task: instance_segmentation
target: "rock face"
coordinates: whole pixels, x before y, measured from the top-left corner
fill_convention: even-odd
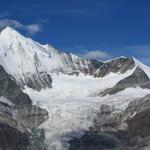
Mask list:
[[[48,146],[45,141],[45,133],[44,129],[43,129],[35,128],[37,129],[32,129],[32,131],[30,135],[29,142],[27,149],[28,150],[49,150],[48,147]]]
[[[0,66],[0,149],[5,150],[26,150],[29,143],[30,130],[37,127],[42,123],[48,119],[48,113],[47,111],[36,106],[33,106],[31,100],[28,95],[22,92],[19,87],[15,82],[15,81],[11,79],[11,76],[6,73],[2,66]]]
[[[18,105],[16,106],[21,105],[32,104],[31,100],[28,95],[22,92],[19,87],[11,78],[5,71],[1,65],[0,68],[0,96],[2,96],[10,100],[13,106],[14,105]]]
[[[96,77],[103,77],[109,74],[110,73],[124,73],[129,70],[133,69],[135,67],[135,63],[133,59],[134,58],[129,58],[121,57],[116,59],[115,59],[105,63],[102,65],[100,67],[96,72],[94,75]]]
[[[27,145],[29,144],[28,141],[27,134],[23,133],[22,133],[18,130],[17,129],[12,127],[7,124],[4,123],[0,123],[0,149],[3,150],[26,150]]]
[[[81,139],[76,139],[76,138],[70,141],[70,150],[107,150],[105,149],[114,150],[148,150],[150,147],[150,117],[149,119],[150,113],[150,95],[147,95],[147,96],[141,99],[131,102],[125,111],[119,112],[114,112],[112,108],[111,107],[107,105],[103,105],[100,109],[98,116],[98,117],[95,122],[95,126],[91,128],[91,130],[84,135]],[[117,117],[118,119],[115,118]]]
[[[115,150],[115,149],[119,142],[119,140],[113,136],[106,133],[104,134],[99,134],[99,135],[95,133],[87,133],[80,139],[75,138],[72,142],[71,140],[70,145],[71,145],[69,149],[70,150]]]
[[[127,88],[132,87],[137,87],[146,88],[150,89],[150,80],[146,73],[141,69],[142,68],[137,67],[133,74],[118,82],[113,88],[107,89],[99,94],[103,96],[104,96],[108,94],[110,95],[115,94]]]
[[[138,150],[149,149],[150,147],[150,127],[149,123],[150,121],[149,117],[150,113],[150,95],[148,95],[143,98],[136,101],[131,102],[125,112],[125,114],[129,117],[127,118],[128,130],[128,137],[129,137],[125,147],[124,150]]]
[[[17,107],[19,108],[14,109],[14,114],[17,119],[18,120],[23,123],[26,127],[26,128],[30,128],[29,129],[35,128],[44,122],[48,119],[48,113],[47,111],[36,106],[30,105],[26,105],[28,106]]]

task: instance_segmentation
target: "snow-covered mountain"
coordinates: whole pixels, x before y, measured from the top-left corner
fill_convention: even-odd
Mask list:
[[[53,73],[62,73],[70,75],[73,74],[77,74],[77,75],[82,73],[87,74],[92,74],[93,66],[96,61],[89,61],[83,58],[81,58],[73,54],[68,54],[60,52],[49,45],[42,45],[30,39],[23,36],[12,28],[11,27],[7,27],[1,31],[0,34],[0,64],[4,67],[7,72],[15,78],[18,84],[22,86],[26,86],[30,87],[34,89],[39,89],[47,87],[51,87],[51,79],[50,75]],[[102,63],[98,62],[97,63],[98,67]]]
[[[127,107],[128,103],[137,98],[150,94],[150,68],[133,57],[128,58],[126,57],[120,57],[105,62],[101,62],[96,60],[88,60],[77,56],[73,54],[67,54],[57,50],[48,44],[44,45],[41,44],[23,36],[12,28],[8,27],[0,31],[0,82],[1,80],[0,89],[0,102],[7,104],[11,103],[23,104],[32,100],[33,104],[37,104],[41,107],[47,109],[49,114],[49,119],[43,124],[41,126],[44,135],[43,144],[46,144],[50,150],[64,150],[68,149],[68,140],[72,139],[72,137],[79,137],[94,124],[95,116],[100,110],[100,105],[105,104],[114,105],[116,110],[121,110]],[[44,110],[37,116],[37,109],[33,107],[22,109],[22,107],[14,117],[20,120],[20,114],[24,119],[20,122],[30,125],[34,119],[39,125],[38,121],[42,122],[45,120],[44,115],[47,117],[48,114]],[[41,149],[39,145],[44,146],[40,144],[39,135],[39,131],[32,136],[38,140],[35,143],[31,141],[32,144],[30,149],[36,145],[36,149]],[[19,86],[25,87],[22,93]],[[28,117],[28,112],[31,112],[31,118]],[[23,94],[24,91],[29,95]],[[99,95],[103,95],[105,97],[100,97]],[[38,117],[37,122],[35,117]],[[32,113],[33,110],[36,114]],[[46,88],[51,87],[53,88]]]
[[[132,66],[131,64],[127,64],[130,68],[131,65],[133,69],[132,68],[133,72],[130,75],[122,79],[115,84],[116,85],[110,88],[106,89],[98,94],[104,96],[108,94],[112,95],[124,90],[127,88],[134,88],[139,87],[143,89],[150,89],[150,68],[139,61],[133,57],[131,63],[132,61]],[[124,63],[125,67],[126,65],[126,63]]]
[[[51,87],[52,81],[51,75],[55,74],[76,75],[82,75],[82,76],[86,75],[91,76],[98,78],[103,78],[109,76],[118,76],[122,74],[125,74],[131,70],[132,73],[138,66],[146,73],[149,78],[150,76],[150,69],[139,61],[132,57],[128,58],[124,57],[121,57],[107,61],[108,62],[102,62],[94,60],[88,60],[77,56],[71,53],[67,54],[59,51],[54,48],[49,44],[43,45],[30,39],[25,37],[12,28],[11,27],[7,27],[0,32],[0,65],[2,65],[8,74],[12,75],[12,77],[16,80],[17,84],[23,87],[26,86],[37,90],[41,90],[42,88]]]

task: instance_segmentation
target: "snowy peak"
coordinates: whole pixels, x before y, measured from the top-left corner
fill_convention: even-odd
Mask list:
[[[19,85],[24,86],[28,86],[35,89],[39,89],[47,87],[51,87],[51,81],[52,83],[50,76],[47,72],[47,70],[43,63],[40,59],[39,55],[43,53],[43,54],[48,55],[48,51],[44,48],[38,43],[28,38],[26,38],[19,33],[13,29],[9,27],[6,27],[5,29],[0,32],[0,64],[5,68],[6,72],[14,77]]]
[[[8,26],[6,27],[5,28],[1,30],[1,34],[6,35],[12,35],[15,34],[13,35],[19,34],[21,34],[12,28]]]
[[[12,28],[11,27],[7,27],[5,28],[2,30],[1,30],[0,34],[0,38],[1,40],[6,42],[6,40],[9,40],[7,42],[11,42],[16,40],[23,39],[23,36],[18,32]]]
[[[147,66],[138,60],[134,57],[133,58],[133,59],[135,63],[135,65],[143,70],[149,78],[150,80],[150,67],[148,66]]]
[[[5,28],[0,31],[2,32],[13,33],[17,34],[15,33],[19,34],[20,33],[16,31],[16,30],[9,26],[5,27]]]

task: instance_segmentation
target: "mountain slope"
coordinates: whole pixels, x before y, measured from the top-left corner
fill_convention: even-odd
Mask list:
[[[146,88],[150,89],[150,80],[144,71],[138,67],[137,67],[133,74],[128,77],[124,79],[123,79],[116,84],[115,86],[100,93],[100,95],[104,96],[108,94],[113,95],[111,94],[115,94],[127,88],[131,87],[135,88],[136,87]]]
[[[109,74],[111,73],[115,73],[118,74],[116,73],[122,74],[128,71],[128,70],[132,70],[135,66],[135,62],[133,58],[119,57],[120,58],[113,59],[104,63],[100,67],[95,73],[94,76],[97,77],[104,77]]]
[[[132,88],[140,87],[144,89],[150,89],[150,68],[139,61],[137,59],[133,58],[133,60],[136,66],[135,68],[136,68],[134,72],[129,76],[121,80],[113,87],[105,90],[101,92],[100,92],[99,96],[100,95],[104,96],[108,94],[110,95],[115,94],[127,88],[134,87]]]
[[[48,116],[48,112],[44,109],[42,109],[34,105],[32,105],[32,102],[30,98],[27,94],[23,93],[19,87],[11,78],[11,76],[6,73],[2,66],[0,66],[0,149],[7,150],[26,150],[28,145],[30,144],[29,141],[29,137],[31,133],[31,129],[38,127],[41,124],[47,120]]]
[[[46,88],[52,88],[52,77],[50,77],[54,74],[77,75],[87,75],[98,78],[103,78],[109,76],[111,77],[112,75],[117,77],[121,74],[126,74],[129,70],[133,71],[138,65],[146,74],[149,74],[149,68],[138,61],[134,58],[130,57],[129,58],[125,57],[120,57],[106,62],[102,62],[95,60],[88,60],[77,56],[71,53],[68,54],[58,51],[48,44],[47,45],[43,45],[30,39],[23,36],[19,33],[10,27],[7,27],[0,32],[0,65],[2,65],[8,74],[12,76],[20,87],[24,87],[26,86],[33,89],[40,90]],[[147,76],[150,77],[150,75]]]

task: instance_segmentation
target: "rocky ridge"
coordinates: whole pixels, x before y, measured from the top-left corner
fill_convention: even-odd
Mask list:
[[[124,79],[123,79],[117,83],[114,87],[107,89],[101,92],[99,95],[103,96],[108,95],[106,94],[112,95],[124,90],[124,89],[132,87],[133,88],[140,87],[144,89],[150,89],[150,80],[148,76],[141,68],[137,67],[136,67],[135,71],[132,73],[134,74],[132,74]]]

